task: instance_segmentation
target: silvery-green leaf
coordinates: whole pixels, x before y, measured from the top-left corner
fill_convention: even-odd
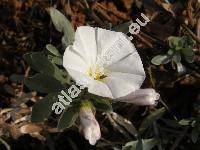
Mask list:
[[[190,124],[191,120],[187,119],[183,119],[179,121],[179,124],[184,126],[188,126]]]
[[[166,64],[171,61],[171,56],[167,55],[158,55],[154,57],[151,61],[154,65]]]
[[[58,123],[58,127],[59,129],[63,129],[71,127],[74,123],[78,117],[78,109],[73,107],[70,107],[66,109],[65,110],[61,116]]]
[[[169,49],[167,53],[167,54],[171,56],[176,52],[172,49]]]
[[[143,150],[144,149],[143,146],[143,140],[141,139],[139,139],[136,145],[136,150]]]
[[[65,16],[60,12],[56,9],[52,7],[50,9],[50,15],[53,23],[55,27],[58,31],[63,33],[64,34],[62,38],[62,43],[65,47],[65,48],[69,45],[73,43],[74,39],[74,30],[71,24]]]
[[[196,143],[198,139],[200,133],[198,129],[198,126],[194,128],[193,129],[191,133],[191,138],[194,144],[195,143]]]
[[[195,46],[196,42],[197,41],[194,41],[191,37],[187,36],[183,36],[182,40],[183,44],[183,48],[191,48]]]
[[[112,106],[109,100],[108,100],[101,98],[97,98],[95,99],[94,99],[91,101],[94,106],[98,109],[105,111],[112,111]]]
[[[173,49],[179,50],[181,47],[181,42],[180,42],[182,38],[180,37],[171,36],[168,38],[169,44],[169,46]]]
[[[46,47],[47,50],[56,56],[60,57],[61,55],[58,50],[57,48],[50,44],[47,44]]]
[[[186,70],[185,66],[180,63],[176,63],[177,67],[177,70],[179,74],[182,74],[186,72]]]
[[[55,78],[63,83],[66,83],[65,78],[64,78],[61,70],[54,64],[41,52],[32,52],[34,53],[29,53],[24,55],[24,58],[26,62],[30,65],[30,67],[36,71],[40,72],[40,73],[49,75],[55,77]],[[52,56],[51,60],[53,58]]]
[[[194,60],[194,56],[195,56],[194,52],[192,48],[184,48],[183,50],[182,48],[182,52],[181,50],[182,54],[187,62],[192,63]]]
[[[158,109],[147,116],[142,122],[140,126],[139,131],[142,132],[146,129],[155,121],[161,117],[165,112],[165,108],[163,107],[159,109]]]
[[[42,93],[46,93],[55,92],[62,88],[62,84],[57,80],[53,77],[46,74],[37,74],[32,77],[26,78],[24,84],[32,90],[34,90]]]
[[[42,99],[36,102],[33,107],[32,112],[31,121],[34,122],[41,122],[45,120],[43,119],[47,119],[50,115],[52,111],[52,107],[53,103],[57,101],[57,99],[58,101],[57,96],[59,93],[51,93],[49,94]]]
[[[128,21],[130,22],[126,22],[113,28],[113,31],[127,33],[129,30],[129,26],[131,25],[132,21]]]
[[[63,59],[59,57],[53,57],[52,60],[52,62],[58,65],[63,65]]]
[[[181,61],[181,56],[179,52],[178,52],[174,54],[172,60],[176,63],[180,63]]]
[[[132,141],[125,144],[125,146],[123,146],[122,150],[137,150],[137,148],[143,148],[140,150],[150,150],[154,147],[155,147],[158,142],[156,139],[142,139],[141,141],[140,139],[140,143],[137,139],[137,141]]]
[[[30,67],[36,71],[43,73],[50,74],[54,74],[54,67],[50,61],[46,58],[42,52],[32,52],[34,53],[29,53],[24,55],[24,58],[26,62],[30,65]]]

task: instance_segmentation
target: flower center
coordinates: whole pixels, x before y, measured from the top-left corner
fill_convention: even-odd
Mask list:
[[[101,80],[106,77],[107,77],[105,74],[104,69],[102,66],[101,68],[98,64],[93,67],[90,67],[88,71],[87,70],[87,75],[91,77],[96,80]]]

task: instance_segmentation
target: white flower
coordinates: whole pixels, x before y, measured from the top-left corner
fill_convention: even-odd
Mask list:
[[[74,43],[66,48],[63,59],[63,65],[74,80],[79,84],[83,84],[88,88],[88,92],[99,96],[113,98],[117,98],[125,96],[139,89],[145,78],[145,74],[141,60],[139,55],[136,50],[134,46],[129,40],[125,34],[118,32],[111,31],[99,28],[95,28],[87,26],[83,26],[76,29],[75,38]]]
[[[133,103],[137,105],[155,105],[156,103],[156,99],[157,101],[160,97],[159,93],[158,93],[153,89],[140,89],[136,91],[131,93],[131,94],[128,95],[119,99],[118,100],[122,102]]]
[[[98,140],[100,139],[101,135],[100,128],[98,123],[94,116],[92,111],[91,108],[86,106],[87,107],[82,107],[79,113],[80,123],[81,123],[80,127],[83,133],[84,133],[85,139],[89,140],[89,142],[91,145],[95,145]]]

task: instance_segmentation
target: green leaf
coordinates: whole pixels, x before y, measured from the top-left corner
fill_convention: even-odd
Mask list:
[[[182,74],[186,72],[186,69],[184,65],[181,64],[183,63],[178,62],[180,63],[176,63],[177,67],[177,70],[179,74]]]
[[[43,119],[47,119],[50,115],[52,111],[52,107],[53,103],[57,101],[57,97],[58,93],[51,93],[49,94],[42,99],[35,103],[34,107],[33,105],[31,120],[33,122],[41,122],[45,120]]]
[[[24,58],[26,61],[30,66],[30,67],[36,71],[40,72],[41,73],[49,75],[55,77],[55,78],[63,83],[66,83],[67,82],[65,78],[64,79],[63,74],[61,70],[54,64],[41,52],[32,52],[34,53],[29,53],[24,55]]]
[[[53,77],[45,74],[37,74],[32,77],[26,78],[25,81],[25,85],[31,89],[32,90],[33,90],[43,93],[48,93],[57,91],[61,89],[62,88],[62,84],[57,80]]]
[[[125,146],[123,146],[122,150],[150,150],[155,147],[158,142],[156,139],[140,139],[142,140],[133,141],[126,143]]]
[[[198,129],[198,127],[197,127],[193,128],[193,129],[191,133],[191,138],[194,144],[195,143],[196,143],[198,139],[200,133]]]
[[[128,21],[130,22],[126,22],[113,28],[113,31],[127,33],[129,30],[129,26],[131,25],[132,21]]]
[[[50,44],[47,44],[46,47],[47,50],[56,56],[61,57],[61,55],[58,50],[57,48]]]
[[[142,122],[139,129],[139,132],[142,132],[148,128],[152,123],[160,118],[165,112],[165,108],[163,107],[159,109],[158,109],[147,116]]]
[[[171,56],[167,55],[158,55],[154,57],[151,61],[154,65],[166,64],[171,61]]]
[[[74,123],[78,117],[78,109],[74,107],[68,107],[70,108],[66,109],[65,110],[60,118],[58,123],[58,127],[59,129],[63,129],[71,127]]]
[[[181,61],[181,56],[179,52],[178,52],[174,54],[172,60],[176,63],[180,63]]]
[[[173,49],[169,49],[167,53],[167,55],[173,56],[175,52]]]
[[[179,121],[179,124],[183,126],[188,126],[190,124],[191,120],[187,119],[183,119]]]
[[[171,36],[168,38],[169,42],[169,46],[173,49],[180,50],[182,47],[182,41],[181,43],[182,38],[180,37]]]
[[[194,56],[195,56],[194,52],[192,48],[184,48],[183,50],[182,48],[182,52],[181,50],[183,57],[184,55],[184,58],[187,62],[192,63],[194,60]]]
[[[24,55],[24,58],[26,62],[30,65],[30,67],[36,71],[41,72],[39,73],[54,74],[54,67],[52,63],[45,57],[43,53],[39,52],[32,52],[34,53],[29,53]]]
[[[91,101],[94,106],[98,109],[105,111],[109,111],[107,112],[112,111],[112,106],[109,100],[107,100],[103,98],[96,98]]]
[[[194,41],[191,37],[187,36],[183,36],[181,41],[183,44],[182,43],[184,49],[185,48],[191,48],[195,46],[196,42],[197,41]]]
[[[142,139],[139,139],[136,145],[136,150],[143,150],[143,143]]]
[[[53,57],[52,60],[52,62],[58,65],[63,65],[63,59],[59,57]]]
[[[65,35],[62,38],[62,44],[66,47],[71,44],[73,43],[74,39],[74,30],[71,24],[65,16],[60,12],[56,9],[52,7],[50,9],[50,15],[53,23],[55,27],[58,31],[63,33]]]

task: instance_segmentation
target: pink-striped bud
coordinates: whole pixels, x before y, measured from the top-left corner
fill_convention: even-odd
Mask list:
[[[154,89],[140,89],[138,90],[137,90],[126,96],[118,99],[117,100],[122,102],[133,103],[137,105],[155,105],[157,100],[160,98],[159,92],[158,94]]]
[[[81,123],[80,128],[83,133],[85,137],[85,139],[89,140],[89,142],[91,145],[95,145],[98,140],[99,140],[101,136],[100,127],[90,107],[84,106],[86,107],[82,107],[79,113],[80,123]]]

